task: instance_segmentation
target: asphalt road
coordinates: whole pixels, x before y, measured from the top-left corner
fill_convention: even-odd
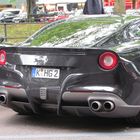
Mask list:
[[[0,140],[140,140],[140,126],[131,126],[125,123],[121,120],[111,119],[87,118],[69,117],[43,116],[45,117],[26,116],[22,116],[9,109],[1,107],[0,108]]]

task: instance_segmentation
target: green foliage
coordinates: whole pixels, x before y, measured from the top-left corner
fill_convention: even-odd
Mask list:
[[[16,2],[16,0],[9,0],[10,3],[15,4]]]

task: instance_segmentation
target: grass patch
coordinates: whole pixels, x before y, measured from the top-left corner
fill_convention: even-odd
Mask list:
[[[20,42],[24,40],[35,32],[39,29],[45,25],[46,24],[8,24],[6,25],[7,31],[7,37],[10,38],[16,38],[14,39],[7,39],[7,42],[5,43],[9,43],[12,44]],[[4,25],[0,24],[0,36],[4,36]]]

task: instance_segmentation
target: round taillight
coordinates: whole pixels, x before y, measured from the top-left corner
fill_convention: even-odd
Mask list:
[[[100,55],[99,59],[99,63],[100,67],[106,70],[111,70],[115,68],[117,66],[118,62],[118,57],[115,53],[111,52],[104,52],[104,53]]]
[[[6,52],[4,50],[0,50],[0,65],[5,65],[6,61]]]

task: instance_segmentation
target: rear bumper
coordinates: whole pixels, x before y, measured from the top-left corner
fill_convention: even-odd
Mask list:
[[[66,113],[75,115],[80,116],[96,116],[100,117],[117,118],[126,118],[136,116],[140,111],[140,105],[129,105],[117,95],[113,93],[109,92],[101,92],[97,91],[99,92],[64,92],[62,96],[62,98],[61,111],[63,115]],[[26,93],[24,89],[14,89],[1,87],[0,95],[5,95],[6,97],[6,102],[1,105],[14,109],[12,110],[17,110],[23,109],[33,110],[35,113],[39,113],[33,105],[32,107],[32,103],[28,101],[28,98]],[[48,111],[48,110],[53,111],[57,111],[59,107],[60,106],[56,103],[48,103],[47,101],[43,102],[40,102],[41,100],[39,96],[37,97],[35,97],[35,100],[40,103],[38,104],[34,103],[35,106],[38,106],[38,109],[45,111],[45,110]],[[109,101],[113,103],[114,104],[114,108],[112,110],[106,111],[104,108],[104,102],[107,102],[105,101]],[[101,107],[98,111],[94,111],[92,108],[92,102],[95,102],[93,101],[97,101],[101,103]],[[52,96],[56,96],[56,92],[54,95],[52,92]]]
[[[31,110],[32,111],[30,104],[28,101],[27,94],[26,96],[26,91],[22,88],[7,88],[3,86],[0,86],[0,105],[2,105],[2,106],[10,108],[16,111],[16,112],[20,112],[24,110],[29,110],[27,111]]]
[[[86,99],[88,103],[88,107],[84,106],[63,106],[62,108],[65,110],[69,110],[69,113],[72,110],[76,110],[77,114],[81,114],[82,116],[82,113],[85,114],[89,115],[92,114],[96,116],[103,117],[115,118],[119,118],[126,117],[124,118],[136,116],[140,111],[140,105],[129,105],[122,100],[119,96],[112,93],[98,92],[87,93],[71,92],[65,92],[62,97],[63,101],[67,102],[67,103],[71,104],[75,102],[78,103],[83,102],[84,104],[85,99]],[[114,104],[114,108],[113,109],[109,111],[104,109],[104,102],[107,102],[105,101],[109,101],[113,103]],[[96,111],[93,110],[91,104],[95,101],[99,101],[101,103],[101,107],[100,110]]]

